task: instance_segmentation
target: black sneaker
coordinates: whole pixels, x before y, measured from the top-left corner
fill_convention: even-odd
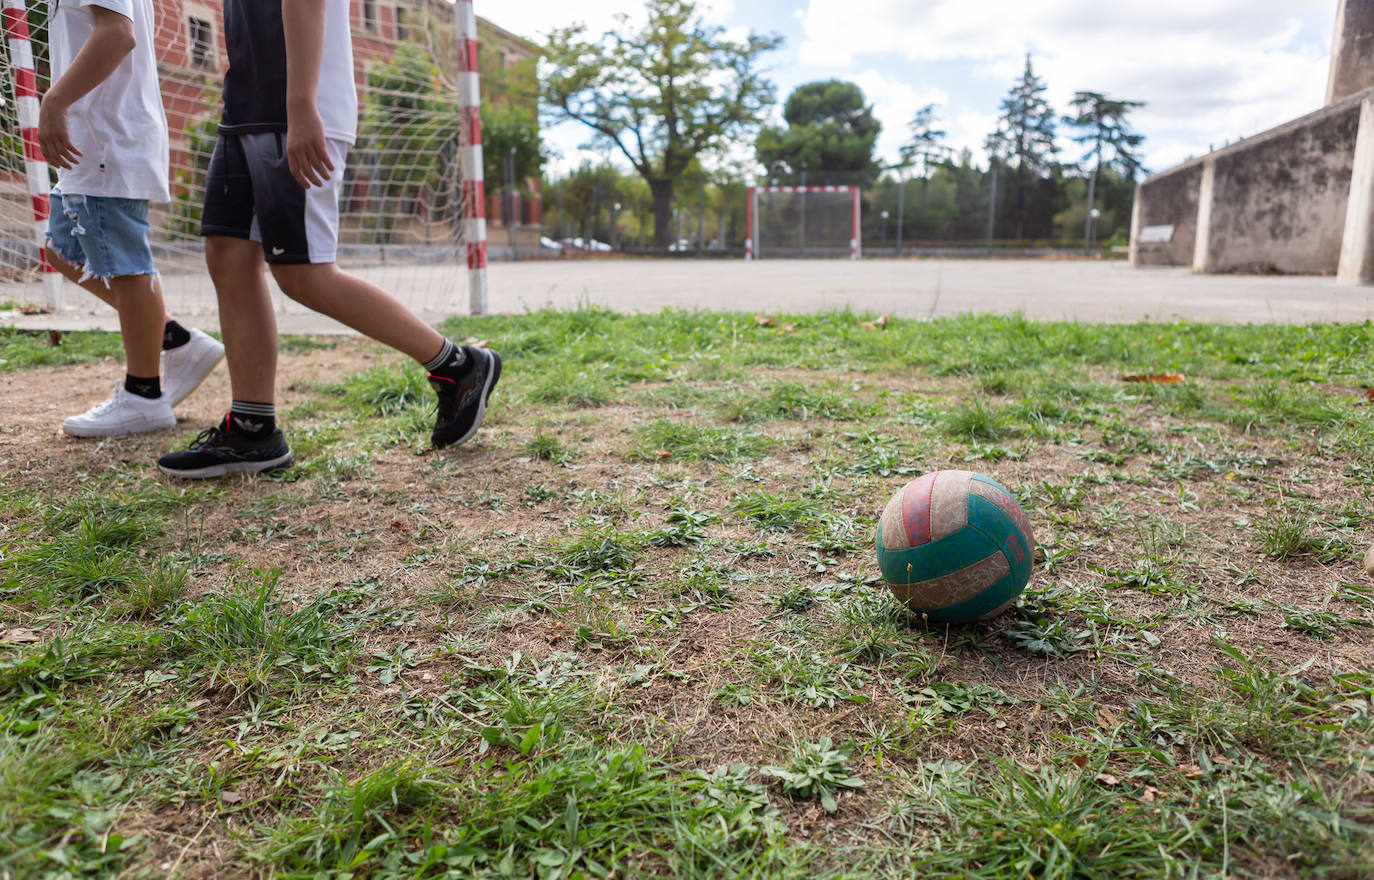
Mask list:
[[[464,346],[465,354],[474,360],[474,367],[463,378],[456,380],[428,373],[428,379],[438,396],[436,421],[431,438],[434,447],[439,448],[464,443],[472,437],[481,425],[490,394],[499,379],[501,371],[501,360],[498,354],[490,350]]]
[[[187,479],[200,479],[218,477],[233,473],[253,474],[290,466],[292,457],[282,433],[278,428],[262,439],[253,439],[236,432],[227,432],[223,427],[215,426],[200,433],[191,443],[188,450],[168,454],[158,459],[158,467],[163,473]]]

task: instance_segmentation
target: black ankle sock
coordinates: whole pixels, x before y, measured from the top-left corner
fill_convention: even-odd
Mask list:
[[[190,341],[190,335],[188,330],[174,320],[169,320],[165,323],[162,344],[163,351],[179,347]]]
[[[230,412],[226,415],[226,429],[230,432],[256,438],[270,435],[276,428],[274,403],[232,400]]]
[[[431,374],[449,379],[457,379],[467,374],[473,368],[473,360],[467,356],[465,350],[446,339],[437,356],[422,365]]]
[[[126,373],[124,387],[127,392],[149,399],[156,399],[161,396],[160,378],[156,376],[150,377],[138,377]]]

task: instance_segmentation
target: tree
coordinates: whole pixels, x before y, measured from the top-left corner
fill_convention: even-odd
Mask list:
[[[1073,140],[1088,147],[1082,160],[1089,163],[1091,168],[1087,189],[1087,205],[1084,234],[1085,246],[1091,248],[1095,237],[1095,226],[1093,214],[1097,182],[1104,167],[1116,166],[1132,184],[1141,165],[1139,155],[1134,151],[1144,142],[1144,137],[1131,131],[1126,117],[1131,110],[1145,106],[1144,102],[1112,99],[1100,93],[1080,90],[1070,103],[1076,114],[1063,116],[1063,122],[1080,130]]]
[[[857,84],[836,80],[802,84],[791,93],[783,109],[787,128],[767,127],[761,130],[756,141],[757,160],[768,169],[769,176],[787,184],[801,184],[802,174],[810,174],[812,181],[855,183],[870,186],[882,170],[872,157],[881,126]],[[836,173],[847,178],[836,182]]]
[[[938,161],[947,160],[951,151],[943,142],[946,135],[946,130],[934,128],[938,120],[935,114],[935,104],[929,104],[917,111],[908,126],[909,138],[899,151],[899,167],[906,168],[914,165],[919,167],[922,181],[922,199],[926,196],[931,174]]]
[[[1055,142],[1055,115],[1044,95],[1047,86],[1034,72],[1031,57],[1028,52],[1023,76],[1015,83],[1002,103],[1002,112],[997,129],[987,138],[986,147],[993,161],[1013,170],[1013,210],[1016,223],[1016,238],[1022,238],[1027,219],[1027,193],[1032,183],[1049,177],[1055,168],[1054,158],[1058,151]]]
[[[764,109],[775,101],[775,89],[756,67],[760,55],[779,46],[780,37],[752,34],[739,42],[726,37],[722,28],[702,25],[694,0],[648,0],[646,23],[634,29],[626,15],[618,16],[618,30],[591,41],[581,25],[552,31],[547,43],[548,73],[543,82],[543,97],[555,120],[574,120],[591,128],[595,139],[612,144],[647,182],[654,199],[654,243],[661,248],[668,244],[674,185],[697,156],[723,148],[759,123]]]

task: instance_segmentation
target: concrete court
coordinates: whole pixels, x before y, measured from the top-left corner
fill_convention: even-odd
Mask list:
[[[667,307],[771,313],[808,312],[848,308],[858,312],[920,318],[968,313],[1021,313],[1033,318],[1107,322],[1184,319],[1233,323],[1358,322],[1374,316],[1374,286],[1338,286],[1333,278],[1309,276],[1206,276],[1180,268],[1137,269],[1120,262],[1068,260],[860,260],[758,261],[624,258],[549,260],[493,264],[489,269],[490,312],[512,313],[545,307],[566,309],[589,303],[623,311],[655,311]],[[407,276],[359,270],[400,296],[427,321],[466,311],[466,287],[458,287],[453,308],[436,301],[435,290],[455,289],[452,269],[431,267]],[[57,314],[25,316],[13,310],[0,311],[0,325],[39,329],[116,329],[115,314],[70,284],[64,294],[68,307]],[[169,312],[210,330],[216,327],[213,293],[205,275],[166,275]],[[277,295],[280,331],[296,333],[347,333],[348,329]],[[0,299],[37,300],[37,286],[0,285]]]

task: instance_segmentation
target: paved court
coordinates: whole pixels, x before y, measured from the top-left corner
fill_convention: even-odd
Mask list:
[[[1177,268],[1134,269],[1120,262],[1061,260],[865,260],[761,261],[622,258],[553,260],[493,264],[489,269],[490,312],[515,313],[546,307],[566,309],[589,303],[626,311],[654,311],[667,307],[754,312],[807,312],[847,308],[862,312],[920,318],[966,313],[1023,313],[1029,317],[1100,322],[1187,319],[1236,323],[1295,323],[1365,320],[1374,316],[1374,287],[1344,287],[1325,277],[1202,276]],[[460,273],[437,267],[404,270],[393,268],[363,271],[399,295],[429,321],[467,311],[466,290]],[[117,327],[113,312],[70,285],[64,295],[69,306],[57,315],[23,316],[14,311],[0,311],[0,325],[68,329]],[[175,316],[191,316],[200,327],[215,328],[213,293],[204,274],[166,276],[169,310]],[[334,321],[315,315],[278,295],[279,324],[283,332],[348,332]],[[0,298],[38,300],[38,290],[0,287]]]

